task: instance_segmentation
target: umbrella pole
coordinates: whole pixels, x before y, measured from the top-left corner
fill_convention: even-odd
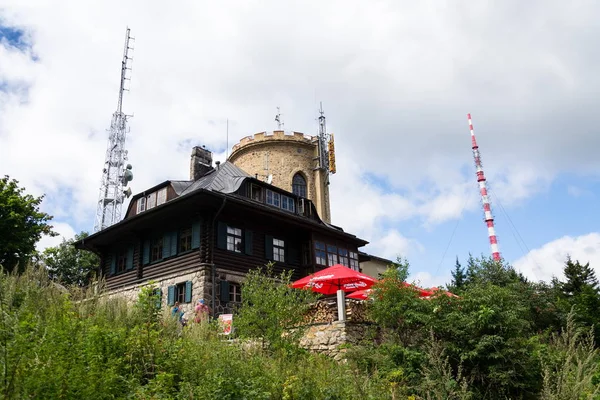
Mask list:
[[[341,321],[345,321],[346,319],[345,295],[345,292],[342,290],[340,288],[337,292],[338,320]]]

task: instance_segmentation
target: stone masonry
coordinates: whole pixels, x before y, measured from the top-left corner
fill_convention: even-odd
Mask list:
[[[115,290],[111,290],[108,294],[108,298],[117,297],[122,297],[126,299],[128,303],[133,304],[137,299],[140,291],[142,287],[153,284],[154,287],[161,289],[162,296],[161,301],[163,307],[167,307],[167,295],[169,286],[178,284],[187,281],[192,281],[192,302],[181,304],[182,308],[185,313],[186,318],[191,318],[195,302],[200,298],[204,298],[208,305],[211,299],[208,296],[210,285],[211,271],[209,266],[198,269],[197,267],[191,270],[178,272],[161,278],[160,281],[149,281],[138,284],[126,286]]]
[[[323,181],[324,177],[315,170],[317,151],[317,138],[297,132],[288,133],[283,131],[275,131],[270,134],[264,132],[243,138],[239,143],[233,146],[229,161],[253,176],[258,176],[258,179],[265,180],[268,175],[273,175],[272,185],[287,191],[292,191],[292,180],[294,175],[299,172],[303,175],[307,182],[307,197],[315,204],[320,218],[329,223],[330,217],[329,188]]]

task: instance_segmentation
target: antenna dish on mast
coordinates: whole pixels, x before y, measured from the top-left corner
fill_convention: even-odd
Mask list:
[[[273,179],[273,175],[271,174],[269,174],[267,178],[267,181],[265,181],[269,184],[271,184]]]

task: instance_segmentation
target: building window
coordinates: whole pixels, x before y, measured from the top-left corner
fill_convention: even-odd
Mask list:
[[[151,293],[150,296],[150,298],[155,300],[156,302],[155,304],[157,309],[159,309],[161,308],[162,300],[162,293],[161,289],[157,288],[153,288]]]
[[[242,252],[242,233],[241,229],[227,226],[227,250],[228,250],[240,253]]]
[[[315,254],[316,264],[321,265],[327,265],[326,252],[326,248],[324,243],[322,242],[315,242]]]
[[[193,286],[192,281],[185,281],[168,287],[167,302],[168,305],[171,306],[177,302],[182,303],[190,303],[192,300],[192,290]]]
[[[337,247],[332,245],[327,245],[327,254],[328,266],[332,266],[338,264],[337,253]]]
[[[295,212],[295,204],[294,199],[284,195],[281,195],[281,208],[292,213]]]
[[[266,195],[267,202],[266,200],[267,203],[276,207],[280,207],[280,194],[267,189],[266,191],[267,197]]]
[[[242,303],[241,290],[241,285],[236,283],[230,282],[229,285],[229,298],[230,302]]]
[[[359,264],[358,257],[358,253],[354,252],[349,252],[350,258],[350,268],[352,268],[354,270],[359,271]]]
[[[151,194],[147,196],[146,209],[148,210],[156,206],[156,193],[151,193]]]
[[[165,187],[166,188],[160,189],[157,193],[157,197],[156,204],[157,206],[165,203],[166,202],[167,192],[167,188]]]
[[[120,250],[117,255],[116,270],[117,273],[123,272],[126,270],[127,260],[127,251],[125,250]]]
[[[175,294],[176,301],[180,303],[184,303],[186,299],[186,283],[184,282],[176,285]]]
[[[338,248],[339,261],[339,265],[340,264],[344,266],[349,267],[349,259],[348,257],[349,253],[347,249]]]
[[[260,186],[256,185],[251,185],[251,191],[250,195],[251,199],[259,202],[263,202],[262,189]]]
[[[160,260],[163,258],[163,241],[162,237],[160,238],[156,238],[152,240],[151,245],[151,257],[150,261],[152,262]]]
[[[142,197],[138,199],[137,204],[137,214],[146,210],[146,197]]]
[[[179,251],[180,253],[188,251],[192,249],[192,227],[181,230],[179,233]]]
[[[307,186],[305,178],[300,173],[296,173],[293,178],[292,183],[292,193],[293,193],[298,196],[303,197],[307,197]]]
[[[276,261],[285,262],[285,247],[284,240],[276,239],[274,237],[273,242],[273,260]]]

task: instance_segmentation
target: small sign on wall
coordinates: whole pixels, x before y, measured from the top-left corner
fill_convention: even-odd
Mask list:
[[[222,334],[228,335],[231,334],[232,330],[232,314],[220,314],[218,318],[220,324],[222,328]]]

